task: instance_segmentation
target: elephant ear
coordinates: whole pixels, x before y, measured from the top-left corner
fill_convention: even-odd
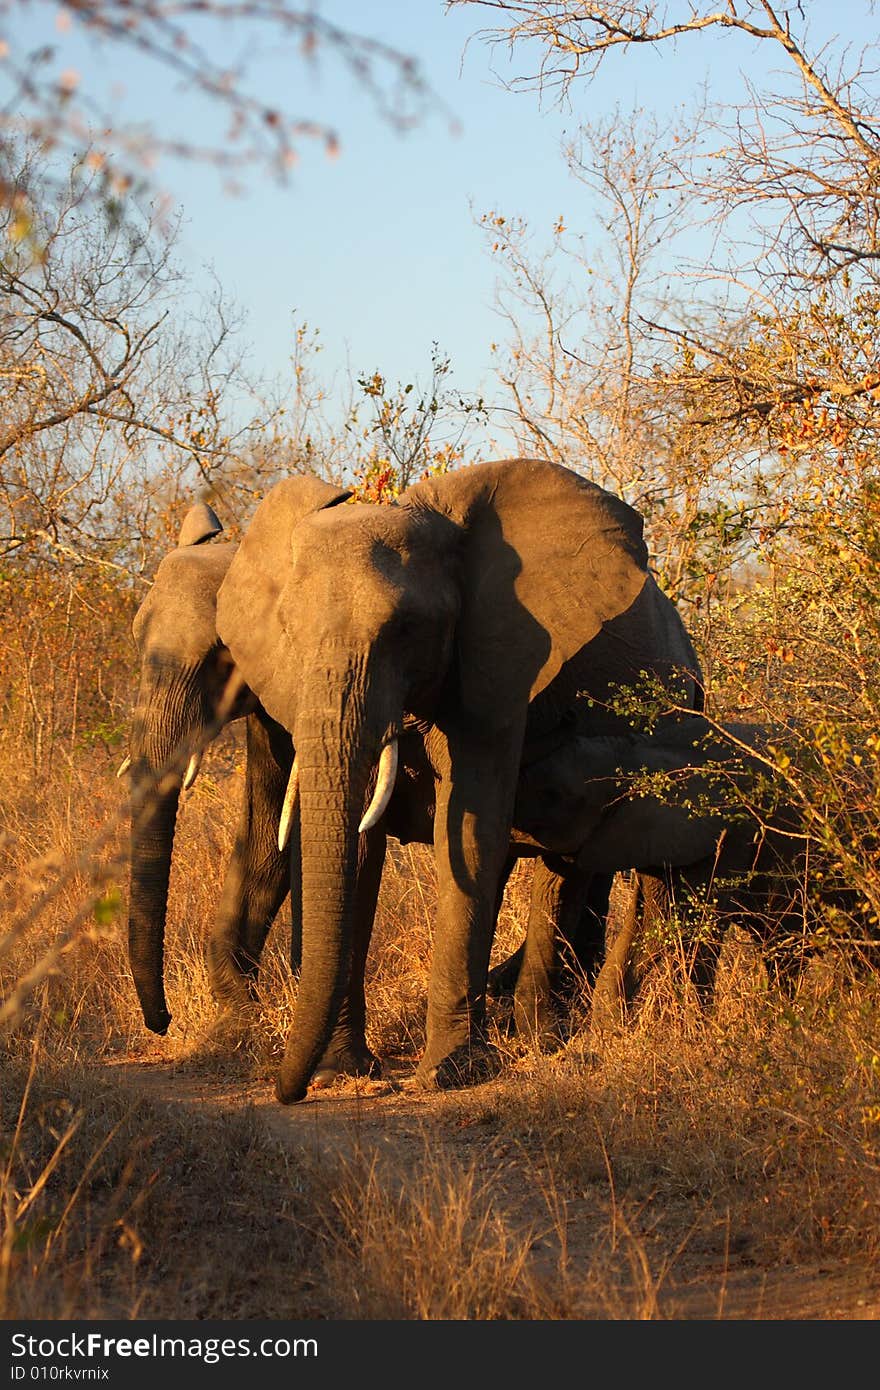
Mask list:
[[[272,488],[257,508],[220,590],[217,601],[217,633],[247,677],[248,684],[261,700],[276,673],[279,653],[287,642],[282,629],[279,598],[289,576],[293,530],[310,513],[348,501],[352,493],[313,476],[303,475],[284,480]]]
[[[535,459],[515,459],[476,465],[414,485],[400,499],[401,504],[432,506],[457,521],[465,533],[461,612],[456,634],[459,692],[465,717],[489,727],[518,720],[527,704],[556,682],[549,704],[548,726],[557,718],[559,708],[571,704],[577,691],[560,688],[570,676],[564,668],[610,623],[633,608],[649,577],[641,516],[620,499],[565,467]],[[574,663],[570,679],[583,676],[583,663]]]
[[[196,503],[186,514],[179,533],[177,546],[169,551],[160,562],[153,583],[133,619],[132,632],[142,659],[157,667],[178,668],[202,664],[216,643],[216,603],[218,591],[237,548],[231,543],[204,544],[223,532],[223,527],[212,508],[205,503]]]
[[[208,504],[200,502],[189,509],[182,524],[178,539],[178,547],[184,547],[200,544],[223,532],[223,527],[216,514]]]
[[[191,544],[173,549],[160,562],[153,583],[133,619],[132,632],[143,657],[147,652],[152,663],[171,667],[196,666],[205,660],[217,640],[216,611],[217,596],[237,548],[234,544],[220,542],[210,545]]]

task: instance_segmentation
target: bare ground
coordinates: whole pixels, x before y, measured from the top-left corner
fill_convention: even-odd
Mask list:
[[[491,1186],[494,1203],[510,1230],[525,1236],[532,1276],[546,1289],[552,1309],[554,1283],[565,1282],[566,1295],[556,1316],[589,1319],[613,1318],[795,1320],[872,1320],[880,1317],[880,1270],[864,1264],[769,1265],[756,1257],[748,1231],[702,1216],[695,1203],[642,1201],[634,1209],[615,1188],[613,1174],[598,1175],[590,1196],[563,1199],[564,1210],[548,1217],[547,1187],[541,1185],[541,1159],[492,1122],[523,1083],[515,1074],[462,1092],[416,1092],[405,1087],[413,1065],[392,1060],[386,1065],[387,1081],[349,1082],[312,1094],[301,1104],[284,1108],[275,1100],[270,1081],[206,1076],[190,1063],[129,1057],[113,1064],[119,1083],[157,1104],[245,1116],[306,1162],[330,1174],[347,1165],[375,1171],[384,1191],[403,1190],[428,1159],[448,1163],[453,1171],[474,1168]]]

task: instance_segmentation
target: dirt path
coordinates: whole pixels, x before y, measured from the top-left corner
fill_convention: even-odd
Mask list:
[[[330,1159],[374,1163],[385,1186],[404,1185],[425,1165],[427,1155],[448,1161],[462,1172],[472,1166],[491,1177],[493,1197],[511,1230],[532,1233],[530,1255],[533,1272],[550,1284],[560,1276],[560,1241],[535,1182],[535,1172],[515,1143],[481,1124],[480,1114],[503,1109],[505,1094],[516,1080],[503,1079],[479,1088],[482,1109],[474,1110],[472,1093],[421,1093],[404,1089],[400,1081],[412,1068],[392,1065],[388,1081],[350,1083],[314,1094],[298,1106],[280,1107],[268,1082],[211,1079],[193,1073],[186,1064],[128,1060],[115,1065],[119,1079],[157,1103],[232,1113],[246,1111],[278,1141],[324,1167]],[[584,1200],[566,1202],[565,1231],[569,1303],[572,1286],[581,1289],[578,1318],[657,1317],[665,1319],[866,1320],[880,1319],[880,1271],[847,1265],[761,1267],[750,1259],[748,1243],[731,1239],[731,1232],[695,1230],[692,1211],[664,1212],[662,1243],[655,1222],[646,1214],[640,1229],[622,1231],[616,1260],[609,1248],[608,1200],[601,1207]],[[621,1288],[614,1289],[615,1269],[620,1271]],[[680,1219],[680,1239],[675,1240],[675,1219]]]

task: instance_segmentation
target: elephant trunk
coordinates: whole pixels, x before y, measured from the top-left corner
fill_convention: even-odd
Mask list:
[[[305,715],[298,723],[296,738],[299,779],[302,914],[302,962],[294,1020],[276,1086],[277,1097],[285,1105],[304,1098],[311,1077],[327,1047],[349,989],[352,967],[359,830],[366,788],[377,749],[371,748],[364,757],[362,732],[348,739],[338,724],[330,728],[326,717]]]
[[[201,713],[192,704],[200,699],[186,673],[159,681],[161,693],[143,687],[132,732],[131,757],[132,803],[128,943],[130,967],[146,1027],[164,1036],[171,1020],[164,993],[164,942],[170,872],[177,813],[183,775],[181,764],[186,744]],[[172,766],[176,775],[162,776]]]
[[[141,771],[133,780],[133,789],[138,805],[132,814],[131,837],[131,876],[129,906],[128,941],[130,967],[146,1027],[159,1034],[166,1034],[171,1018],[164,994],[164,942],[169,880],[179,794],[179,785],[166,792],[158,792],[155,780],[141,764]]]

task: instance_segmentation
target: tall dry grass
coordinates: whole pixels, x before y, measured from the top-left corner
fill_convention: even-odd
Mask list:
[[[880,984],[872,974],[849,975],[844,955],[816,961],[792,1002],[779,996],[746,938],[727,942],[714,1010],[703,1016],[672,950],[652,973],[626,1029],[594,1039],[582,1000],[567,1047],[544,1057],[509,1038],[504,1003],[493,1002],[491,1027],[505,1064],[498,1083],[447,1097],[440,1120],[428,1107],[422,1125],[395,1131],[399,1162],[379,1163],[367,1145],[343,1157],[289,1146],[252,1106],[236,1104],[237,1087],[267,1093],[296,995],[287,960],[289,916],[285,907],[268,942],[255,1038],[241,1046],[217,1031],[203,951],[235,827],[242,772],[242,740],[234,728],[215,744],[180,814],[169,910],[166,969],[173,1027],[163,1040],[143,1030],[125,958],[125,825],[105,836],[125,797],[110,751],[95,748],[40,785],[8,766],[2,775],[3,928],[57,882],[56,896],[0,963],[3,997],[87,908],[82,927],[5,1035],[2,1075],[0,1315],[5,1317],[640,1318],[671,1316],[664,1293],[706,1259],[724,1270],[849,1261],[866,1266],[880,1255]],[[368,975],[371,1046],[397,1066],[414,1066],[421,1047],[434,900],[431,855],[421,846],[391,846]],[[517,944],[525,918],[529,870],[523,863],[514,876],[501,916],[496,959]],[[203,1082],[218,1082],[228,1104],[192,1102]],[[106,841],[92,864],[82,847],[104,833]],[[145,1072],[165,1078],[158,1090],[140,1083]],[[724,1316],[721,1302],[704,1316]]]

